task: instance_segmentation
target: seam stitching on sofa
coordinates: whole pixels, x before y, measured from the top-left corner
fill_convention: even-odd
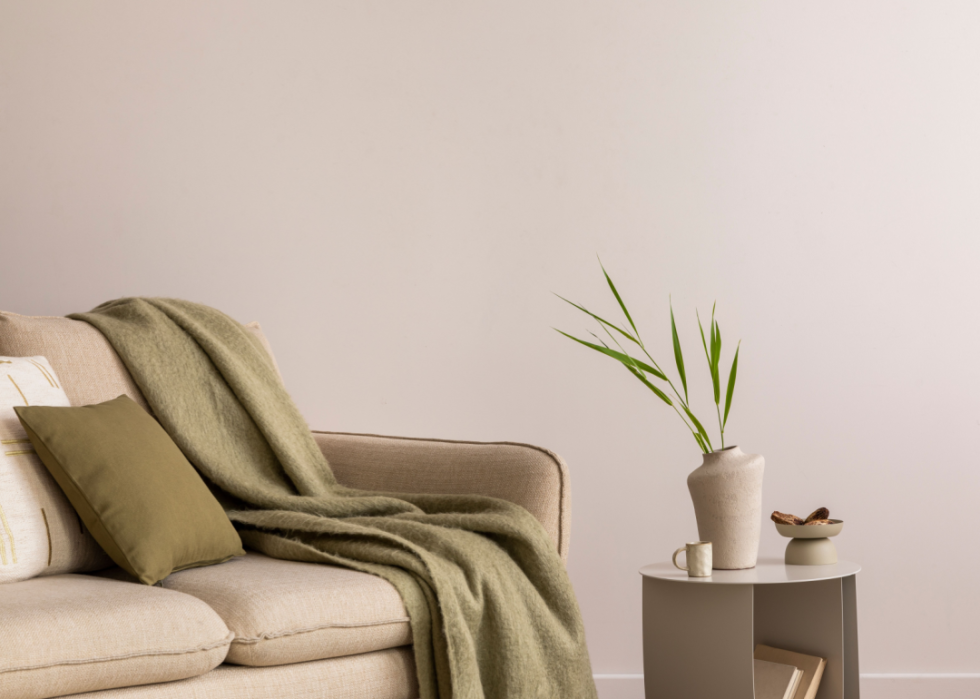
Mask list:
[[[513,446],[527,448],[540,452],[546,455],[552,460],[558,471],[559,487],[558,543],[560,555],[567,556],[568,552],[562,550],[565,535],[563,522],[565,513],[566,481],[562,461],[558,455],[548,449],[531,444],[505,441],[487,442],[433,438],[423,438],[361,433],[338,432],[318,430],[310,430],[314,434],[337,435],[341,436],[364,437],[410,441],[489,446]]]
[[[229,635],[220,641],[201,645],[191,649],[171,650],[155,650],[96,658],[65,661],[16,667],[0,670],[0,674],[12,672],[45,669],[55,667],[102,663],[141,657],[154,656],[165,656],[190,654],[210,651],[221,647],[230,645],[234,639],[234,634],[229,632]]]
[[[0,311],[0,315],[6,315],[18,317],[23,318],[30,318],[53,319],[62,319],[73,320],[68,318],[65,316],[35,316],[20,314],[14,312],[4,311]]]
[[[236,636],[233,643],[248,644],[255,644],[265,640],[273,640],[284,637],[334,628],[361,628],[406,623],[410,622],[409,617],[403,617],[394,619],[376,622],[368,622],[344,624],[330,624],[319,626],[287,631],[264,633],[254,637],[246,637]]]

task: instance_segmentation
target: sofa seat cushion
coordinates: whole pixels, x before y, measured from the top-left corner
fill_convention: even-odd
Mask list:
[[[76,696],[71,699],[418,699],[419,693],[412,648],[404,647],[370,653],[285,666],[261,668],[223,665],[205,675],[177,682],[95,692]]]
[[[391,584],[376,576],[329,565],[277,560],[254,552],[218,565],[173,573],[161,583],[165,588],[196,597],[215,609],[235,636],[225,662],[250,666],[273,666],[359,654],[411,644],[411,631],[408,616],[399,594]]]
[[[85,575],[65,574],[0,585],[0,695],[5,699],[40,699],[90,691],[179,680],[201,675],[221,664],[233,637],[220,617],[201,600],[169,590]]]

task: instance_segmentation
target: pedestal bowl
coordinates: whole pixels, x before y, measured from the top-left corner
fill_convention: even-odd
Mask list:
[[[785,554],[785,563],[791,565],[827,565],[836,563],[838,559],[836,548],[830,538],[839,534],[843,526],[843,520],[831,520],[832,524],[810,525],[794,525],[775,523],[777,531],[780,535],[791,539],[787,546]]]

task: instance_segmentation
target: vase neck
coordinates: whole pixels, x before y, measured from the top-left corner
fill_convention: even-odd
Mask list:
[[[708,466],[725,463],[730,460],[737,459],[745,454],[736,445],[722,450],[703,454],[703,466]]]

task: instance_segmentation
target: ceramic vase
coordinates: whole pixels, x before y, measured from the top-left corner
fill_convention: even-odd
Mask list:
[[[762,519],[762,490],[764,459],[761,455],[743,453],[737,445],[723,450],[703,455],[703,464],[688,475],[687,482],[695,510],[700,540],[713,542],[713,569],[743,569],[755,567],[757,561]]]

